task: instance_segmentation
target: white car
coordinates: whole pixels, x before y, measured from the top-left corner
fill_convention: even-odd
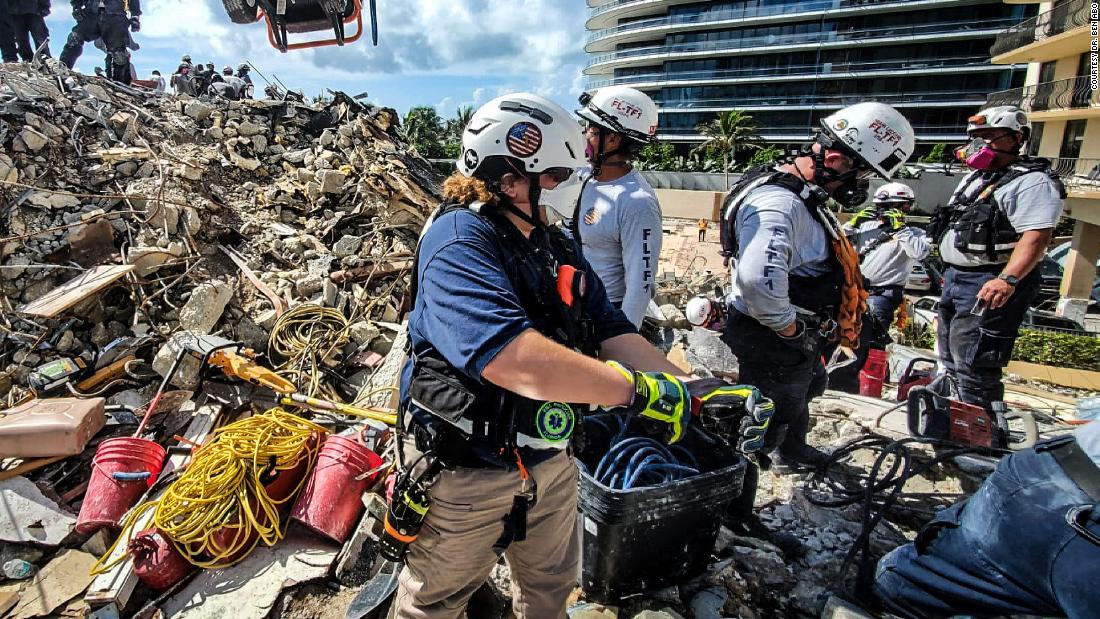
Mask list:
[[[914,263],[907,278],[905,286],[907,290],[926,292],[931,290],[932,282],[931,277],[922,264],[918,263]]]
[[[924,326],[930,329],[934,329],[938,318],[938,312],[939,298],[934,296],[924,296],[912,302],[910,309],[910,314],[909,318],[914,326]]]

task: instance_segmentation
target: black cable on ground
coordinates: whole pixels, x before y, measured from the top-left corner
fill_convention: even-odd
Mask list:
[[[819,482],[828,495],[816,497],[808,493],[807,498],[811,503],[822,507],[839,508],[861,503],[861,532],[846,555],[838,575],[837,588],[855,601],[874,602],[872,588],[875,563],[871,557],[871,534],[902,497],[907,496],[903,491],[905,485],[911,478],[922,475],[943,462],[965,454],[1002,455],[1007,451],[962,445],[954,442],[923,438],[892,439],[879,435],[873,434],[852,440],[832,453],[827,461],[814,475],[813,479]],[[853,488],[851,476],[846,476],[850,483],[846,485],[839,480],[835,468],[841,461],[864,449],[879,452],[868,473],[854,478],[858,482]],[[939,447],[935,456],[926,461],[917,462],[911,449],[913,444],[929,444]],[[849,588],[846,577],[853,564],[858,563],[854,589]]]

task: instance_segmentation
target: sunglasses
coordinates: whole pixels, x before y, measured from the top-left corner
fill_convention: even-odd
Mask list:
[[[552,167],[554,168],[549,168],[541,172],[541,175],[556,183],[560,183],[564,182],[570,178],[574,172],[573,169],[564,167]]]

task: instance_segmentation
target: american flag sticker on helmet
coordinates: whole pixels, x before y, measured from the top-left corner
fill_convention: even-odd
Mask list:
[[[509,151],[518,157],[526,158],[537,152],[541,146],[542,142],[542,137],[540,129],[534,124],[527,122],[521,122],[512,126],[508,133],[507,140],[507,147]]]

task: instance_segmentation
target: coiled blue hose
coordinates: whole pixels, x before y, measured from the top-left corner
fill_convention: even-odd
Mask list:
[[[605,429],[610,437],[610,448],[597,465],[594,477],[598,482],[612,489],[627,490],[639,487],[664,485],[688,477],[699,474],[699,464],[690,452],[681,446],[667,446],[654,439],[646,437],[630,437],[626,436],[627,418],[621,415],[602,415],[597,417],[590,417],[589,420]],[[612,430],[609,420],[617,424],[617,431]]]

